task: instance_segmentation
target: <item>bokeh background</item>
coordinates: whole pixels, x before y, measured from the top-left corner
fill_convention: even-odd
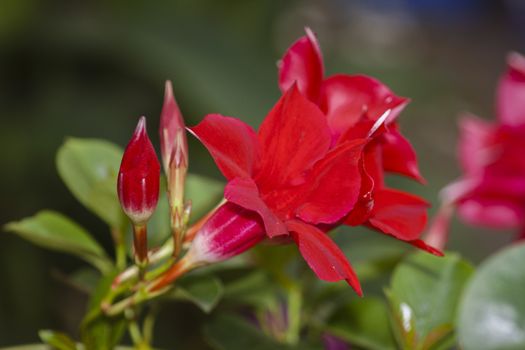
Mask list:
[[[157,130],[165,79],[172,79],[176,96],[188,124],[195,124],[208,112],[237,116],[256,127],[279,96],[275,63],[287,47],[309,26],[317,33],[325,56],[327,72],[363,73],[375,76],[387,84],[398,94],[412,98],[412,102],[400,118],[402,129],[416,148],[428,187],[397,178],[391,180],[399,186],[421,195],[437,207],[439,189],[460,174],[455,155],[458,114],[468,111],[490,119],[494,117],[494,90],[508,50],[525,51],[525,2],[518,0],[326,0],[322,1],[238,0],[129,1],[1,0],[0,10],[0,224],[30,215],[43,208],[51,208],[65,213],[81,223],[109,248],[110,241],[103,224],[76,201],[61,182],[55,170],[55,152],[67,136],[104,138],[125,146],[139,115],[147,115],[153,144],[158,144]],[[42,328],[73,329],[83,310],[83,298],[67,289],[63,277],[81,265],[73,258],[44,251],[8,233],[0,232],[0,346],[38,341],[37,330]],[[512,232],[491,232],[454,221],[450,246],[475,263],[511,239]],[[170,344],[182,314],[196,314],[195,309],[182,306],[163,316],[166,320],[158,333],[158,344]],[[221,178],[204,149],[191,140],[191,171],[214,177]]]

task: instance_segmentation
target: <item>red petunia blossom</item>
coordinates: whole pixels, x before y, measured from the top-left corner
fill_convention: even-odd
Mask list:
[[[442,254],[418,239],[426,221],[426,202],[413,195],[385,187],[383,181],[385,171],[396,172],[421,180],[414,151],[408,142],[400,135],[395,119],[407,100],[396,96],[381,83],[369,77],[340,75],[324,80],[321,55],[313,34],[307,29],[307,36],[300,39],[288,50],[280,64],[279,82],[284,94],[264,120],[258,132],[239,120],[216,114],[209,115],[199,124],[189,130],[206,146],[228,182],[225,191],[226,203],[217,209],[197,233],[183,263],[176,265],[156,284],[155,289],[161,288],[179,275],[182,266],[220,261],[241,253],[266,238],[286,242],[293,241],[310,267],[320,279],[327,281],[346,280],[358,294],[362,294],[358,279],[345,256],[325,232],[341,224],[358,225],[364,224],[438,255]]]
[[[521,238],[525,238],[525,159],[523,155],[525,148],[525,57],[513,52],[508,57],[508,69],[501,77],[497,91],[497,122],[488,122],[471,115],[463,117],[460,121],[460,136],[458,153],[463,172],[462,177],[442,190],[443,204],[429,232],[428,239],[441,246],[446,244],[448,233],[448,223],[455,207],[461,218],[469,224],[500,229],[521,229]]]
[[[315,36],[310,29],[306,28],[306,35],[297,40],[287,51],[279,63],[279,86],[284,92],[296,81],[299,88],[310,100],[318,105],[326,117],[332,138],[332,144],[336,145],[357,138],[372,136],[364,149],[363,160],[361,164],[362,185],[360,201],[346,220],[346,224],[354,226],[363,224],[407,242],[435,254],[439,253],[418,239],[426,224],[428,204],[424,200],[408,193],[386,188],[384,182],[385,171],[410,177],[424,184],[424,180],[420,173],[415,152],[409,142],[401,135],[396,119],[408,102],[408,99],[397,96],[387,87],[377,80],[367,76],[337,74],[325,79],[321,51]],[[374,126],[383,126],[375,131],[370,129]],[[385,118],[384,123],[380,124],[380,118]]]

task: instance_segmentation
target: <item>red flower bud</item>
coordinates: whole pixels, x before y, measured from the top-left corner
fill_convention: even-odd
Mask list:
[[[118,176],[118,194],[123,210],[135,225],[144,224],[152,215],[157,205],[159,193],[160,165],[153,147],[146,131],[146,121],[145,117],[141,117],[132,138],[128,144],[124,153]]]
[[[184,123],[182,115],[174,98],[172,86],[170,81],[166,81],[165,88],[164,104],[162,109],[159,132],[160,133],[161,151],[164,169],[168,178],[170,173],[175,168],[187,168],[188,162],[188,149]]]
[[[169,285],[183,274],[199,266],[223,261],[240,254],[252,247],[266,238],[264,227],[262,222],[256,213],[245,209],[232,203],[227,202],[216,209],[198,231],[187,254],[160,277],[152,283],[149,289],[152,292],[160,290]]]
[[[266,238],[263,224],[257,214],[234,204],[228,202],[217,209],[202,227],[196,235],[188,252],[187,257],[195,264],[202,264],[218,262],[225,260],[242,253],[261,241]]]

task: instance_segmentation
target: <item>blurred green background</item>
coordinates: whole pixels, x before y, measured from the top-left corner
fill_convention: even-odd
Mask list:
[[[308,25],[317,33],[324,52],[328,75],[337,72],[370,74],[385,82],[398,94],[412,98],[412,102],[400,118],[402,128],[417,150],[422,170],[430,185],[425,187],[397,178],[391,180],[397,185],[423,196],[437,206],[439,189],[460,174],[455,155],[458,113],[469,111],[488,118],[494,118],[494,90],[508,50],[525,50],[525,7],[521,1],[450,0],[360,1],[198,0],[141,2],[130,1],[1,0],[0,8],[0,223],[28,216],[43,208],[55,209],[72,217],[92,232],[109,248],[110,241],[103,224],[79,204],[65,188],[55,170],[55,152],[67,136],[103,138],[125,146],[140,114],[148,116],[148,127],[154,144],[158,144],[157,130],[165,79],[172,79],[176,96],[188,124],[195,124],[207,113],[215,112],[238,117],[257,127],[279,95],[275,62]],[[37,330],[45,327],[73,331],[84,308],[82,295],[68,289],[63,277],[81,265],[72,258],[44,251],[10,234],[0,232],[0,346],[37,341]],[[511,232],[492,232],[454,222],[450,247],[476,262],[511,239]],[[221,178],[203,148],[191,139],[191,171],[214,177]],[[161,316],[167,320],[159,329],[157,342],[161,345],[176,337],[177,324],[185,321],[166,310]],[[172,310],[195,318],[204,317],[189,306]]]

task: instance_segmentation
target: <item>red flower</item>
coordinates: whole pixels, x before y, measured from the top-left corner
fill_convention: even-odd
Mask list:
[[[525,57],[514,53],[508,56],[508,68],[501,78],[497,92],[497,111],[498,121],[490,123],[473,116],[464,116],[460,122],[459,159],[463,169],[463,176],[442,191],[443,206],[429,232],[429,238],[442,245],[446,243],[449,220],[455,207],[462,219],[470,224],[500,229],[525,229],[525,159],[523,155],[525,148]]]
[[[124,153],[119,172],[118,179],[118,194],[120,202],[124,211],[134,224],[139,225],[145,224],[147,220],[151,217],[156,207],[159,195],[160,165],[146,130],[146,122],[145,117],[141,117],[132,138],[128,144]]]
[[[331,135],[326,119],[319,109],[305,97],[293,86],[279,101],[270,112],[256,134],[251,127],[236,119],[215,114],[209,115],[198,125],[190,129],[208,149],[228,182],[224,193],[228,203],[219,208],[197,235],[188,254],[196,261],[209,262],[226,259],[243,251],[265,238],[264,232],[270,238],[289,235],[297,244],[304,258],[321,279],[331,281],[344,279],[361,295],[361,290],[356,276],[343,254],[320,227],[324,224],[332,227],[345,217],[355,204],[359,196],[360,184],[359,164],[365,140],[361,139],[345,142],[331,148]]]
[[[324,80],[321,53],[313,35],[308,29],[307,36],[300,39],[288,50],[280,64],[279,82],[284,94],[265,119],[257,133],[251,127],[236,119],[215,114],[209,115],[198,125],[190,130],[207,148],[221,171],[228,181],[225,192],[226,203],[216,211],[197,233],[189,251],[181,264],[177,264],[156,284],[155,289],[161,288],[179,275],[181,267],[223,260],[243,252],[266,237],[280,241],[294,241],[308,264],[320,279],[327,281],[345,280],[361,295],[361,289],[358,279],[344,255],[325,232],[345,222],[352,225],[365,224],[435,254],[442,254],[418,239],[426,221],[426,202],[415,196],[385,187],[383,181],[385,171],[402,173],[421,181],[414,152],[409,143],[401,135],[395,122],[396,117],[406,103],[406,99],[397,97],[379,82],[369,77],[340,75]]]
[[[310,100],[318,105],[325,115],[332,135],[332,143],[337,144],[372,134],[364,150],[364,158],[361,165],[362,182],[361,195],[358,204],[345,222],[351,226],[363,224],[432,252],[438,253],[418,239],[426,224],[428,204],[423,200],[410,194],[386,188],[384,184],[384,172],[391,172],[407,176],[423,183],[425,182],[419,171],[415,152],[410,144],[400,133],[396,120],[399,114],[409,101],[405,98],[398,97],[387,87],[375,79],[362,75],[348,75],[338,74],[327,78],[323,76],[323,60],[317,40],[311,30],[306,27],[306,35],[295,42],[285,54],[279,64],[279,85],[282,91],[286,91],[293,82],[297,82],[299,88]],[[379,126],[379,130],[370,130]]]

